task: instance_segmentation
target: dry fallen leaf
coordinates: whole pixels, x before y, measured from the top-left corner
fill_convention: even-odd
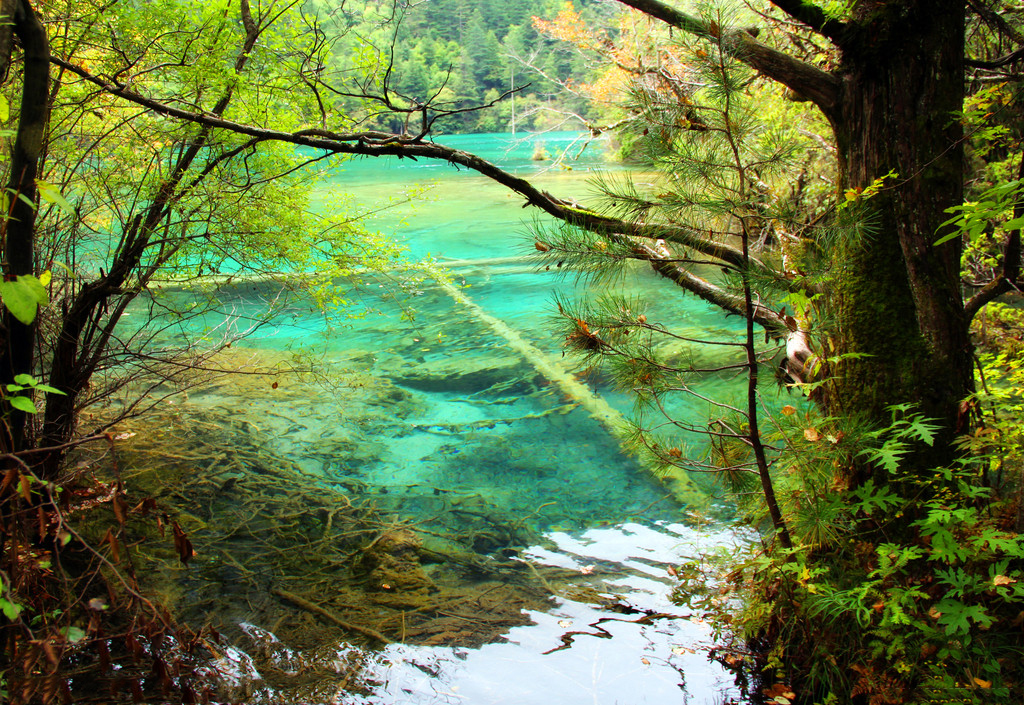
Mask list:
[[[558,626],[562,628],[568,628],[572,626],[573,622],[570,620],[564,620],[564,619],[558,621]]]
[[[811,442],[816,442],[821,438],[819,433],[816,428],[811,427],[804,430],[804,435],[805,439]]]
[[[1016,580],[1007,576],[1003,575],[996,575],[993,579],[993,584],[997,586],[1007,585],[1012,584],[1017,582]]]
[[[784,705],[796,697],[795,693],[788,685],[781,683],[775,683],[771,687],[762,689],[763,694],[772,701]]]
[[[781,410],[782,414],[786,416],[790,416],[796,412],[796,408],[791,405],[784,405]]]

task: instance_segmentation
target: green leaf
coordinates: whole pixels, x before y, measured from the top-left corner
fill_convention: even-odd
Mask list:
[[[22,396],[9,397],[9,401],[12,407],[29,414],[36,414],[38,411],[34,403],[30,398]]]
[[[1002,224],[1002,228],[1007,231],[1019,229],[1024,226],[1024,217],[1012,219]]]
[[[30,375],[26,374],[19,374],[14,377],[14,382],[19,385],[29,386],[27,387],[35,386],[36,382],[35,378]]]
[[[985,608],[979,605],[969,605],[957,600],[945,599],[935,606],[941,614],[938,620],[939,624],[945,627],[945,631],[948,637],[955,634],[966,635],[970,630],[969,620],[983,627],[990,627],[994,621]]]
[[[17,620],[24,607],[20,605],[0,597],[0,611],[2,611],[6,618],[12,621]]]
[[[45,201],[55,205],[69,215],[75,215],[75,211],[71,204],[66,200],[57,187],[45,181],[37,179],[36,182],[40,197]]]
[[[36,384],[35,389],[43,392],[61,395],[66,395],[66,392],[60,390],[51,386],[43,384]]]
[[[33,209],[37,208],[35,204],[26,194],[19,192],[16,194],[18,199],[29,206]]]
[[[83,640],[86,636],[86,632],[78,627],[71,626],[61,629],[61,633],[70,643],[76,643]]]
[[[31,275],[18,275],[17,282],[31,291],[40,307],[49,304],[49,294],[46,288],[39,278]]]
[[[0,297],[5,305],[12,315],[25,325],[31,324],[35,318],[39,306],[45,306],[49,301],[47,289],[36,277],[29,275],[19,275],[15,281],[6,281],[0,282]]]
[[[30,290],[15,281],[11,282],[0,282],[0,297],[5,305],[12,315],[25,325],[31,324],[37,314],[38,302]]]
[[[5,122],[9,119],[10,115],[10,106],[9,102],[6,97],[0,94],[0,121]]]

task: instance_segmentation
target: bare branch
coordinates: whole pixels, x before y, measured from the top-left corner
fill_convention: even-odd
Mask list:
[[[742,296],[731,293],[694,274],[686,268],[679,265],[664,243],[654,243],[639,241],[634,245],[646,255],[655,271],[690,292],[730,313],[742,316],[746,313],[747,307]],[[753,307],[752,319],[772,334],[781,337],[788,335],[789,331],[782,315],[757,302]]]
[[[989,61],[965,59],[965,64],[970,67],[984,69],[996,69],[1024,59],[1024,47],[999,58]]]
[[[837,45],[841,45],[849,28],[847,24],[828,17],[819,7],[802,0],[771,0],[772,4],[811,29],[832,41]]]

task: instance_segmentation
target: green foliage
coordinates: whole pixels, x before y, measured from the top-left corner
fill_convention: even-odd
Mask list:
[[[976,323],[982,350],[982,390],[963,405],[980,419],[973,432],[961,440],[965,454],[960,464],[924,475],[904,472],[902,461],[914,448],[934,443],[937,426],[906,404],[891,406],[889,422],[884,428],[861,427],[851,419],[827,418],[789,408],[776,423],[776,443],[788,448],[778,464],[776,480],[795,545],[793,551],[757,551],[701,573],[699,587],[696,576],[681,570],[677,598],[732,626],[737,652],[750,640],[765,639],[769,650],[762,664],[813,702],[847,702],[858,695],[877,703],[1017,703],[1024,684],[1024,639],[1020,627],[1024,588],[1024,435],[1019,420],[1024,417],[1024,366],[1019,338],[1024,312],[1004,305],[990,305]],[[886,471],[859,484],[849,483],[849,472],[865,461]],[[759,522],[756,503],[747,510]]]
[[[956,215],[943,223],[942,227],[953,226],[953,230],[937,240],[934,244],[938,245],[958,237],[965,236],[971,245],[977,246],[983,238],[996,236],[992,229],[992,223],[1001,231],[1006,232],[1020,229],[1024,224],[1024,217],[1013,217],[1014,209],[1024,201],[1024,180],[1017,179],[999,183],[980,193],[978,201],[972,201],[948,210]]]
[[[774,647],[769,662],[784,670],[791,663],[811,664],[809,672],[787,674],[807,693],[840,699],[861,693],[877,702],[926,703],[937,697],[965,703],[1013,703],[1024,682],[1021,657],[1024,643],[1019,626],[1020,605],[1024,602],[1024,538],[1018,533],[1023,465],[1019,456],[1009,458],[1015,467],[998,481],[990,466],[1008,460],[988,431],[989,446],[969,445],[974,452],[958,467],[936,469],[931,477],[903,474],[900,462],[910,444],[933,442],[935,428],[907,405],[893,406],[890,426],[851,434],[838,442],[789,443],[801,449],[780,488],[787,495],[787,519],[799,544],[793,550],[753,554],[731,568],[746,578],[729,584],[728,594],[744,597],[743,615],[729,617],[741,640],[768,635]],[[874,478],[851,489],[832,481],[827,492],[820,492],[820,470],[862,457],[885,468],[892,481],[881,483]],[[782,430],[791,437],[807,426],[824,436],[829,426],[837,434],[837,420],[806,418]],[[813,640],[800,638],[801,630],[812,630]],[[985,396],[984,405],[1002,404]]]
[[[910,404],[902,404],[889,407],[892,417],[892,423],[886,428],[868,432],[865,437],[874,443],[873,447],[869,446],[859,451],[858,455],[864,456],[873,464],[881,467],[891,474],[897,474],[902,457],[913,450],[915,443],[932,444],[939,426],[929,422],[920,414],[910,413],[912,408]]]
[[[6,385],[5,399],[13,408],[29,414],[37,414],[38,410],[31,396],[33,391],[64,395],[64,392],[48,385],[40,383],[33,376],[26,374],[19,374],[14,377],[14,383]],[[17,393],[26,391],[31,393],[25,397]]]
[[[49,272],[45,272],[40,278],[32,275],[18,275],[16,279],[9,281],[0,281],[0,298],[5,306],[15,318],[25,325],[30,325],[35,319],[39,308],[45,306],[49,303],[49,295],[46,286],[50,278]]]

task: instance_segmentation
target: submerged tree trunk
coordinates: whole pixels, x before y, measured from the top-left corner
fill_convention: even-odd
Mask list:
[[[941,2],[895,2],[858,24],[859,35],[844,44],[840,70],[841,88],[837,108],[829,114],[836,132],[842,186],[861,189],[892,172],[877,195],[864,200],[863,236],[852,239],[837,266],[835,354],[857,353],[867,355],[838,362],[836,381],[827,403],[830,412],[878,421],[884,419],[886,406],[909,402],[943,426],[933,451],[919,454],[919,470],[950,460],[956,433],[964,431],[959,404],[974,389],[970,342],[959,282],[960,239],[935,247],[940,224],[950,217],[945,210],[962,202],[963,186],[962,128],[958,118],[963,102],[963,2],[945,0]]]

